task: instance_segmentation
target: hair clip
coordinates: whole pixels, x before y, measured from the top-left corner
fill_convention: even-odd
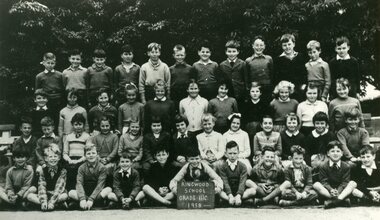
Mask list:
[[[232,120],[230,119],[234,116],[238,116],[237,117],[241,118],[241,114],[239,113],[233,113],[228,116],[228,120]]]

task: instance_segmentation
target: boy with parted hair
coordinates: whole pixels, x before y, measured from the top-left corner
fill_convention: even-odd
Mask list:
[[[30,165],[35,168],[36,164],[36,157],[35,150],[37,146],[37,138],[31,134],[34,128],[32,126],[32,122],[31,118],[27,117],[22,117],[21,120],[21,124],[20,122],[19,128],[21,132],[22,133],[20,137],[16,139],[12,145],[12,150],[10,151],[15,151],[24,150],[28,152],[30,156],[28,160],[27,159],[27,164]]]
[[[34,102],[36,105],[36,107],[32,109],[30,113],[28,115],[32,120],[32,135],[38,138],[42,136],[43,134],[40,123],[42,118],[46,117],[46,116],[50,117],[55,120],[55,122],[59,122],[58,121],[58,119],[57,114],[53,113],[52,108],[51,108],[47,105],[48,101],[48,96],[46,92],[42,89],[36,89],[34,95]],[[57,128],[57,123],[55,123],[55,128]]]

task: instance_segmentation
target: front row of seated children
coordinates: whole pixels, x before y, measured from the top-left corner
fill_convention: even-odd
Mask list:
[[[38,170],[38,190],[32,184],[34,173],[32,167],[26,163],[29,155],[24,149],[13,151],[14,166],[9,169],[6,175],[6,183],[5,188],[0,188],[0,202],[26,207],[28,202],[36,204],[44,211],[52,210],[57,207],[68,208],[79,207],[83,210],[90,210],[95,205],[103,205],[108,204],[108,208],[115,208],[119,207],[126,209],[144,204],[148,198],[164,205],[171,205],[177,193],[177,183],[181,181],[213,181],[215,185],[215,194],[231,206],[240,206],[243,202],[251,200],[257,206],[273,203],[282,206],[317,204],[317,199],[324,200],[324,208],[331,208],[341,206],[350,206],[350,196],[354,196],[362,202],[376,204],[380,203],[380,172],[375,161],[375,151],[371,146],[367,145],[360,150],[360,157],[361,165],[351,169],[348,163],[342,161],[343,151],[342,144],[338,141],[331,141],[326,147],[327,160],[319,166],[317,180],[313,181],[311,168],[304,162],[305,150],[297,144],[291,147],[290,165],[284,168],[277,162],[275,149],[266,145],[261,151],[262,157],[249,174],[244,163],[238,160],[239,146],[235,141],[229,141],[226,146],[225,159],[215,169],[211,168],[206,161],[202,161],[198,148],[194,147],[187,151],[186,156],[187,163],[180,170],[168,161],[169,152],[165,146],[157,147],[153,153],[156,162],[151,164],[147,176],[142,175],[132,166],[134,157],[125,152],[121,153],[118,166],[113,173],[113,185],[106,184],[107,169],[99,157],[96,146],[91,143],[85,145],[85,155],[86,161],[79,167],[75,189],[67,192],[65,188],[67,173],[60,161],[61,152],[57,144],[51,143],[45,151],[45,166]],[[143,185],[141,179],[145,179]]]

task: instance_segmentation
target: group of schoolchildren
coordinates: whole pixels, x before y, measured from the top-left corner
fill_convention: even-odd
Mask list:
[[[5,188],[0,188],[0,206],[5,203],[27,207],[34,204],[44,211],[60,208],[78,208],[89,211],[95,205],[111,208],[129,209],[156,203],[170,207],[175,201],[178,181],[214,181],[215,193],[220,204],[239,206],[245,202],[260,206],[267,204],[277,204],[281,206],[324,204],[325,208],[350,205],[350,198],[355,197],[358,203],[377,205],[380,201],[380,171],[377,166],[376,151],[369,143],[369,134],[363,127],[362,113],[360,103],[356,98],[360,78],[357,60],[348,54],[350,41],[345,37],[339,37],[336,42],[337,56],[328,64],[320,58],[321,48],[318,41],[310,41],[307,45],[308,61],[299,53],[294,51],[295,39],[290,33],[281,37],[283,53],[273,61],[270,56],[264,54],[265,46],[263,37],[256,37],[251,45],[255,53],[244,61],[238,58],[239,42],[229,40],[226,45],[227,59],[219,64],[210,60],[211,52],[209,45],[201,44],[198,51],[200,59],[191,66],[185,62],[185,48],[179,44],[174,47],[175,64],[169,67],[159,59],[161,51],[160,44],[152,43],[148,45],[148,62],[140,66],[133,62],[133,48],[126,44],[121,55],[122,63],[113,70],[105,65],[106,53],[99,49],[94,51],[94,64],[87,69],[81,66],[82,55],[76,49],[68,56],[71,66],[61,73],[54,69],[56,60],[52,53],[46,53],[43,58],[44,71],[36,76],[35,107],[20,123],[21,136],[12,145],[14,165],[7,171]],[[63,97],[67,98],[67,106],[62,109]]]

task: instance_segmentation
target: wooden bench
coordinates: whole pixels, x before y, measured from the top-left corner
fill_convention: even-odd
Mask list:
[[[13,124],[2,124],[4,125],[0,125],[0,130],[1,134],[0,139],[0,165],[8,165],[12,165],[12,160],[11,145],[13,144],[14,140],[18,138],[17,136],[12,136],[12,131],[16,130],[15,129],[15,125]],[[3,161],[6,157],[8,161],[8,163],[7,164]]]

